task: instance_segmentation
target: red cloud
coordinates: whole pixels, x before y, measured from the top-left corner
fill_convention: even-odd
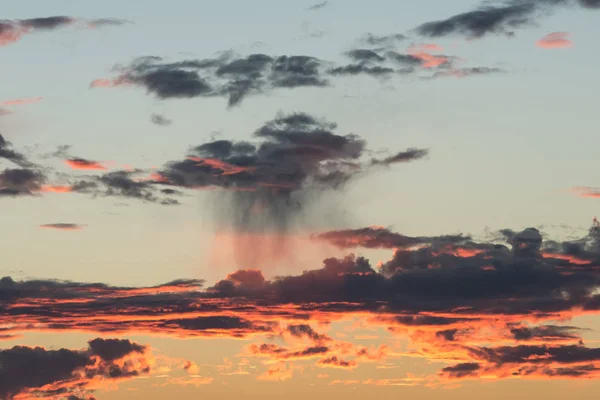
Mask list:
[[[535,43],[537,47],[550,49],[551,48],[567,48],[572,46],[572,42],[568,38],[570,33],[566,32],[555,32],[547,35],[542,38]]]
[[[107,167],[100,163],[100,162],[89,160],[78,158],[65,160],[65,164],[73,169],[80,170],[107,170]]]

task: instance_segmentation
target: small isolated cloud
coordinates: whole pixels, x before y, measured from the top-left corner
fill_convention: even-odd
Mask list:
[[[41,230],[42,229],[49,229],[56,230],[71,231],[81,230],[86,226],[72,223],[53,223],[51,224],[46,224],[40,225]]]
[[[553,32],[543,37],[536,42],[536,46],[542,48],[550,49],[557,48],[567,48],[572,46],[572,41],[568,39],[570,33],[566,32]]]
[[[36,97],[34,98],[30,98],[18,99],[3,101],[0,105],[4,106],[23,105],[31,104],[39,102],[44,98],[42,97]]]
[[[13,112],[9,110],[4,108],[0,108],[0,117],[9,115],[13,114]]]
[[[321,9],[327,6],[329,2],[327,1],[322,1],[324,2],[317,3],[307,7],[307,10],[312,11]]]
[[[167,126],[172,124],[172,120],[169,119],[159,114],[152,114],[151,117],[151,122],[154,124],[161,126]]]
[[[70,168],[78,170],[107,170],[107,167],[98,161],[94,161],[81,158],[73,158],[65,160],[65,164],[69,166]]]
[[[121,19],[113,18],[102,18],[98,19],[95,19],[87,21],[87,23],[88,27],[93,28],[99,28],[107,26],[118,26],[128,24],[132,22],[130,21]]]

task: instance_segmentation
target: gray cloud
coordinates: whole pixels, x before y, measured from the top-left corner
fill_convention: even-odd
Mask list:
[[[314,4],[306,8],[306,10],[313,11],[321,9],[327,6],[329,2],[327,1],[322,1],[322,2]]]
[[[17,395],[25,395],[29,397],[43,397],[60,395],[71,398],[77,398],[82,393],[90,394],[92,390],[87,387],[95,377],[109,380],[133,377],[150,372],[148,367],[139,370],[130,365],[121,366],[114,362],[124,357],[136,353],[143,357],[146,347],[126,340],[97,338],[88,343],[89,347],[85,350],[73,350],[67,349],[49,350],[39,347],[16,346],[9,349],[0,349],[0,397],[10,399]],[[93,356],[99,357],[97,361]],[[80,373],[85,370],[85,375]]]
[[[167,126],[172,124],[172,120],[169,119],[161,115],[157,114],[152,114],[151,117],[151,122],[154,124],[161,126]]]
[[[25,168],[32,167],[35,165],[31,162],[21,153],[11,149],[12,146],[10,142],[6,141],[4,137],[0,133],[0,157],[8,160],[14,163],[19,166]]]
[[[481,6],[474,10],[455,15],[446,19],[424,23],[415,29],[418,34],[428,37],[441,37],[451,35],[461,35],[471,38],[479,38],[489,34],[502,34],[512,36],[516,29],[534,25],[541,16],[548,14],[558,7],[570,6],[576,4],[584,8],[599,8],[600,6],[597,0],[499,0],[489,5]]]

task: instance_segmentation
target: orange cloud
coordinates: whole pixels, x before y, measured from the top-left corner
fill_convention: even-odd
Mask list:
[[[64,185],[45,185],[41,187],[40,192],[55,193],[66,193],[74,191],[72,186]]]
[[[419,59],[423,62],[422,67],[425,68],[434,68],[444,64],[449,61],[449,57],[440,56],[436,56],[426,52],[419,52],[415,53],[410,54]]]
[[[536,42],[536,46],[542,48],[549,49],[562,48],[566,48],[571,47],[573,43],[568,39],[570,33],[566,32],[555,32],[547,35],[542,38]]]
[[[592,187],[574,187],[576,188],[572,188],[572,192],[576,195],[580,197],[589,198],[600,198],[600,188]]]
[[[221,160],[212,158],[203,158],[192,156],[193,157],[188,157],[190,160],[198,162],[198,166],[208,166],[214,169],[221,170],[220,175],[225,176],[229,175],[233,175],[245,172],[251,172],[257,169],[254,167],[243,167],[235,165],[229,164]]]
[[[80,158],[74,158],[72,159],[65,160],[65,164],[69,166],[70,168],[78,170],[107,170],[107,167],[100,162],[88,160]]]
[[[4,28],[0,32],[0,47],[6,46],[15,42],[21,39],[21,38],[27,31],[20,27],[14,26],[3,25],[2,28]]]

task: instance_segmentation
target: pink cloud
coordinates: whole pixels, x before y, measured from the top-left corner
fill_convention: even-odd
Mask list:
[[[28,98],[20,99],[8,100],[1,103],[0,104],[1,105],[5,106],[20,105],[24,105],[36,103],[42,100],[44,98],[42,97],[37,97],[33,98]]]
[[[543,37],[536,42],[536,46],[542,48],[550,49],[555,48],[566,48],[571,47],[573,43],[568,39],[570,33],[566,32],[553,32]]]

